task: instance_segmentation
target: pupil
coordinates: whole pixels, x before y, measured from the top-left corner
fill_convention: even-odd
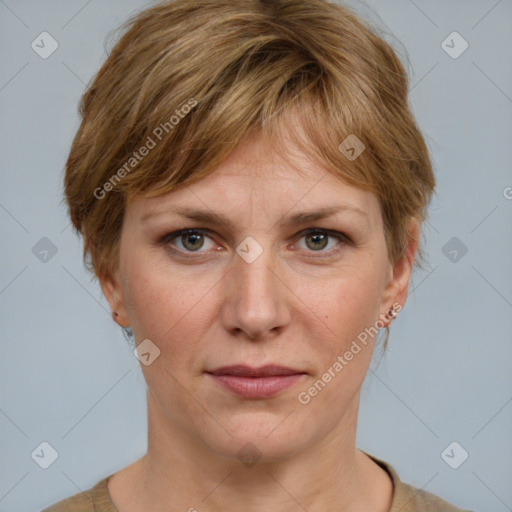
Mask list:
[[[194,250],[201,247],[202,244],[198,245],[193,245],[196,244],[201,239],[202,235],[200,234],[195,234],[191,233],[193,234],[187,234],[183,236],[182,240],[184,243],[184,245],[187,249]],[[190,240],[192,240],[192,244],[188,244]]]
[[[319,247],[317,246],[312,248],[319,249],[317,248],[323,249],[327,244],[327,237],[325,234],[319,233],[315,233],[317,234],[312,234],[307,237],[308,239],[313,241],[313,244],[317,244],[319,243],[322,245]]]

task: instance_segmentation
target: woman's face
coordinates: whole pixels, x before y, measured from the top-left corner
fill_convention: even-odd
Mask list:
[[[167,431],[185,433],[191,441],[230,458],[254,449],[270,460],[291,455],[332,436],[355,430],[359,392],[371,358],[375,329],[390,323],[382,320],[392,304],[405,302],[411,262],[404,257],[394,268],[388,260],[380,209],[376,195],[348,185],[296,151],[293,161],[303,172],[276,156],[257,138],[242,144],[214,173],[201,181],[157,198],[138,198],[127,207],[120,243],[120,262],[117,274],[102,286],[120,324],[131,326],[138,344],[145,341],[141,366],[154,404],[152,421]],[[273,378],[229,376],[237,371],[214,371],[235,364],[258,369],[271,364],[294,370],[295,376]],[[174,234],[182,229],[195,230],[185,236]]]

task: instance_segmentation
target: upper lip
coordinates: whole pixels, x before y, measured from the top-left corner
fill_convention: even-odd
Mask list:
[[[228,375],[246,377],[258,377],[281,376],[300,374],[306,373],[305,372],[295,369],[278,365],[271,364],[260,367],[252,367],[245,365],[234,365],[217,368],[206,372],[215,375]]]

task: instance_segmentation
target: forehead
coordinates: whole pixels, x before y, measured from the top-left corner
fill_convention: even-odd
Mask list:
[[[371,216],[380,211],[378,200],[374,194],[349,184],[316,162],[299,148],[291,145],[285,148],[276,149],[259,137],[253,137],[237,147],[226,160],[209,175],[194,183],[177,189],[164,195],[152,198],[137,198],[132,206],[132,212],[141,218],[173,206],[191,206],[237,214],[250,211],[253,216],[259,213],[262,216],[272,213],[281,216],[286,212],[295,209],[312,209],[330,205],[345,205],[365,211]]]

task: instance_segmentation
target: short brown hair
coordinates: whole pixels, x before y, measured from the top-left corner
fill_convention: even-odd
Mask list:
[[[424,220],[435,182],[427,148],[408,104],[408,77],[398,57],[381,35],[347,7],[324,0],[176,0],[160,3],[136,14],[122,27],[124,32],[81,99],[80,112],[82,119],[66,164],[65,193],[73,226],[84,238],[84,264],[101,280],[117,268],[119,239],[126,205],[135,195],[157,196],[203,178],[214,170],[247,135],[258,131],[273,141],[278,140],[283,128],[297,137],[302,133],[301,147],[327,169],[346,182],[375,193],[380,201],[390,262],[397,262],[407,245],[407,222],[412,216]],[[366,146],[361,155],[352,161],[338,146],[352,133]],[[424,256],[419,246],[415,264]],[[299,119],[301,131],[291,125]]]

